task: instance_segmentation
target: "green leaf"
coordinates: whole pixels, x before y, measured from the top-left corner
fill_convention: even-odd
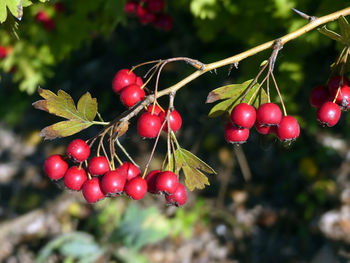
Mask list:
[[[337,33],[326,28],[326,26],[321,27],[323,28],[318,29],[319,32],[336,41],[343,43],[343,39],[342,36]]]
[[[32,4],[27,0],[1,0],[0,3],[0,23],[2,23],[6,20],[7,16],[7,9],[10,11],[13,16],[20,20],[22,19],[23,13],[23,7]]]
[[[348,41],[349,43],[350,35],[350,26],[348,22],[345,18],[344,16],[340,16],[338,20],[339,25],[342,37]]]
[[[86,119],[92,121],[95,119],[97,112],[97,100],[94,98],[92,98],[89,92],[86,92],[79,100],[77,106],[78,112]]]
[[[214,90],[209,93],[207,97],[206,103],[210,103],[214,102],[218,100],[233,98],[238,96],[248,87],[252,80],[249,80],[245,82],[240,84],[233,84],[221,87]]]
[[[56,138],[58,138],[70,136],[79,132],[89,127],[94,124],[91,122],[82,122],[79,120],[68,120],[66,121],[62,121],[46,127],[40,131],[39,136],[44,137],[45,140],[52,140]]]

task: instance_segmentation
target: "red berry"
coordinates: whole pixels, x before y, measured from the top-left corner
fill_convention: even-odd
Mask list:
[[[53,5],[55,11],[60,13],[64,13],[65,11],[65,6],[62,2],[58,2]]]
[[[144,179],[140,177],[136,177],[126,183],[125,188],[125,193],[130,197],[135,200],[139,200],[143,198],[147,191],[147,183]]]
[[[157,190],[166,194],[171,194],[175,192],[179,183],[177,175],[174,173],[169,171],[165,171],[158,174],[158,176],[156,180],[156,188]]]
[[[141,77],[137,76],[136,79],[136,84],[141,87],[143,85],[143,81]]]
[[[138,16],[139,19],[141,24],[145,25],[154,21],[155,19],[155,15],[152,13],[148,11],[145,11],[147,12],[143,14]]]
[[[129,162],[125,162],[115,170],[125,177],[127,181],[128,181],[136,177],[140,176],[141,172],[139,168],[133,164]]]
[[[136,8],[136,13],[139,18],[145,16],[147,13],[146,7],[145,9],[142,5],[139,4]]]
[[[240,103],[234,107],[231,113],[231,120],[235,125],[240,127],[243,128],[251,128],[254,124],[256,120],[256,111],[254,107],[246,103]]]
[[[175,110],[174,110],[170,113],[169,118],[170,126],[171,130],[175,132],[181,128],[182,123],[182,119],[180,114]],[[162,125],[165,120],[167,115],[168,110],[166,109],[165,111],[160,113],[159,116],[160,120]],[[163,129],[166,133],[168,130],[168,125],[166,122],[163,127]]]
[[[9,49],[8,48],[4,46],[0,46],[0,59],[4,59],[8,54],[9,53]]]
[[[169,204],[172,204],[177,206],[181,206],[185,204],[187,200],[187,192],[185,187],[183,184],[179,183],[177,188],[173,194],[165,196],[166,199]]]
[[[268,134],[275,134],[276,132],[276,126],[264,126],[258,123],[255,123],[255,127],[258,133],[265,135]]]
[[[298,136],[299,138],[300,131],[300,127],[296,119],[292,116],[284,116],[281,121],[277,128],[277,136],[280,140],[285,141],[295,140]]]
[[[89,173],[90,173],[93,175],[102,175],[109,171],[110,169],[108,160],[103,156],[95,156],[89,161],[88,168]]]
[[[153,108],[153,103],[151,104],[147,107],[147,112],[152,113],[154,114],[152,115],[156,115],[158,116],[162,111],[162,110],[158,105],[154,105],[154,106]]]
[[[329,92],[327,88],[323,86],[319,85],[321,86],[317,86],[311,91],[309,99],[311,106],[318,108],[322,106],[322,104],[329,100]]]
[[[282,118],[282,113],[280,109],[277,104],[271,103],[265,103],[261,105],[260,106],[257,111],[257,122],[262,125],[266,126],[277,125],[279,124]]]
[[[67,155],[72,158],[78,162],[82,162],[86,160],[89,157],[90,153],[90,148],[86,142],[80,139],[76,139],[71,142],[70,143],[67,148]]]
[[[126,177],[118,172],[119,171],[114,170],[110,171],[105,174],[104,175],[101,180],[101,187],[105,195],[110,196],[114,196],[123,192],[126,181]]]
[[[153,170],[146,175],[145,179],[147,183],[148,188],[148,192],[155,194],[159,193],[156,187],[156,181],[158,176],[161,171],[159,170]]]
[[[158,29],[164,30],[166,31],[170,31],[172,28],[173,24],[173,20],[171,16],[166,14],[157,14],[154,22],[154,26]]]
[[[43,22],[44,26],[44,28],[48,31],[52,31],[55,27],[55,23],[52,19],[48,19],[48,20]]]
[[[143,89],[139,88],[141,87],[135,84],[131,84],[123,89],[120,94],[120,98],[123,104],[128,107],[131,107],[140,101],[145,97],[145,93]]]
[[[68,166],[67,162],[64,161],[60,155],[51,155],[46,159],[44,163],[43,168],[48,177],[53,180],[58,180],[62,178],[66,172],[68,168]]]
[[[164,8],[165,4],[164,0],[148,0],[148,10],[151,12],[156,13],[162,11]]]
[[[323,125],[325,125],[329,127],[336,125],[339,120],[341,115],[341,111],[339,106],[335,103],[331,102],[326,102],[318,109],[317,114],[317,120]]]
[[[349,108],[350,106],[350,87],[346,85],[343,85],[340,89],[337,97],[335,103],[336,103],[341,106],[345,108]],[[335,98],[336,94],[337,94],[337,90],[334,90],[332,94],[332,99]]]
[[[245,143],[249,136],[249,129],[245,128],[240,128],[235,126],[231,123],[228,123],[225,128],[224,135],[227,142],[236,144],[240,144]]]
[[[64,183],[66,187],[72,190],[79,191],[81,190],[83,185],[87,179],[87,175],[84,169],[82,169],[76,166],[73,166],[68,169],[64,176]]]
[[[136,2],[132,1],[127,1],[125,5],[124,10],[126,14],[132,14],[136,13],[136,11],[138,4]]]
[[[49,17],[47,13],[45,13],[47,12],[42,10],[40,11],[36,14],[35,19],[37,22],[41,22],[42,23],[49,20]]]
[[[122,89],[136,82],[136,75],[132,72],[131,72],[127,69],[122,69],[118,71],[114,77],[112,83],[112,87],[114,91],[114,92],[119,93],[123,90]]]
[[[85,181],[85,182],[82,187],[82,190],[84,197],[88,203],[94,203],[104,198],[105,197],[103,192],[102,191],[99,179],[97,178],[92,178],[92,179]]]
[[[160,130],[161,126],[161,122],[160,118],[156,115],[152,115],[152,114],[148,112],[144,112],[140,117],[137,124],[137,128],[138,132],[141,137],[149,138],[153,138],[157,136]]]
[[[345,85],[349,86],[350,84],[348,79],[347,79],[344,75],[342,79],[339,75],[335,75],[329,80],[328,87],[329,91],[331,94],[341,86]]]

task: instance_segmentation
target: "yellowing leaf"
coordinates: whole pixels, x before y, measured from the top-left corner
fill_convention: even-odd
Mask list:
[[[88,120],[93,121],[97,113],[97,100],[94,98],[92,98],[89,92],[86,92],[79,100],[77,106],[78,111],[84,118]]]
[[[66,120],[68,121],[63,121],[56,123],[41,130],[39,134],[39,136],[43,137],[50,140],[53,139],[60,137],[66,137],[74,134],[79,132],[84,129],[90,127],[93,123],[86,122],[82,122],[78,120]]]
[[[207,177],[200,171],[196,169],[192,169],[192,168],[188,166],[185,166],[182,168],[185,175],[185,183],[187,188],[191,191],[193,191],[195,188],[200,189],[204,189],[205,187],[205,185],[210,185],[210,184]]]

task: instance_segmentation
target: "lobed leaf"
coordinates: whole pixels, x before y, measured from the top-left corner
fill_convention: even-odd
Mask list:
[[[97,112],[97,102],[96,98],[92,98],[90,93],[88,92],[87,92],[80,98],[77,105],[77,109],[80,114],[86,119],[92,121],[95,119]]]
[[[57,138],[70,136],[79,132],[84,129],[85,129],[89,127],[94,123],[90,122],[82,122],[78,120],[68,120],[66,121],[62,121],[46,127],[40,131],[39,136],[44,137],[45,141],[46,139],[51,140]]]

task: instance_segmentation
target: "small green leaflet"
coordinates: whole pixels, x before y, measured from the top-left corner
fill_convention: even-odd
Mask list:
[[[4,21],[6,20],[8,13],[7,15],[7,10],[9,10],[12,15],[18,19],[21,20],[23,15],[23,8],[32,4],[31,1],[27,0],[1,0],[0,3],[0,23],[6,22]]]
[[[85,93],[79,100],[76,107],[71,96],[62,90],[58,91],[57,95],[49,90],[39,88],[38,91],[39,95],[44,98],[44,100],[40,100],[33,103],[34,108],[42,110],[54,115],[67,119],[67,120],[56,123],[41,130],[39,135],[47,139],[52,139],[69,136],[79,132],[84,129],[88,128],[92,125],[97,113],[97,102],[96,98],[92,98],[89,92]]]
[[[249,85],[253,80],[248,80],[243,83],[239,84],[233,84],[221,87],[214,90],[209,93],[207,98],[206,103],[211,103],[215,102],[219,100],[224,100],[217,104],[211,109],[209,113],[209,117],[216,117],[222,115],[222,114],[231,112],[234,106],[238,104],[245,93]],[[247,102],[252,98],[252,105],[257,107],[261,104],[268,102],[267,94],[263,88],[257,91],[259,85],[257,82],[250,90],[246,96],[244,101]],[[251,97],[254,96],[254,98]]]
[[[210,185],[207,177],[203,172],[210,174],[216,174],[213,168],[212,168],[207,164],[200,159],[189,151],[182,148],[178,148],[175,152],[175,157],[173,153],[170,163],[170,167],[166,167],[178,174],[182,168],[182,170],[185,176],[185,183],[187,188],[192,192],[195,188],[199,189],[203,189],[206,185]]]
[[[338,20],[338,22],[340,30],[340,34],[326,28],[328,27],[324,26],[322,28],[318,29],[319,32],[334,40],[339,42],[346,46],[350,47],[350,26],[348,22],[345,18],[344,16],[340,16]]]

